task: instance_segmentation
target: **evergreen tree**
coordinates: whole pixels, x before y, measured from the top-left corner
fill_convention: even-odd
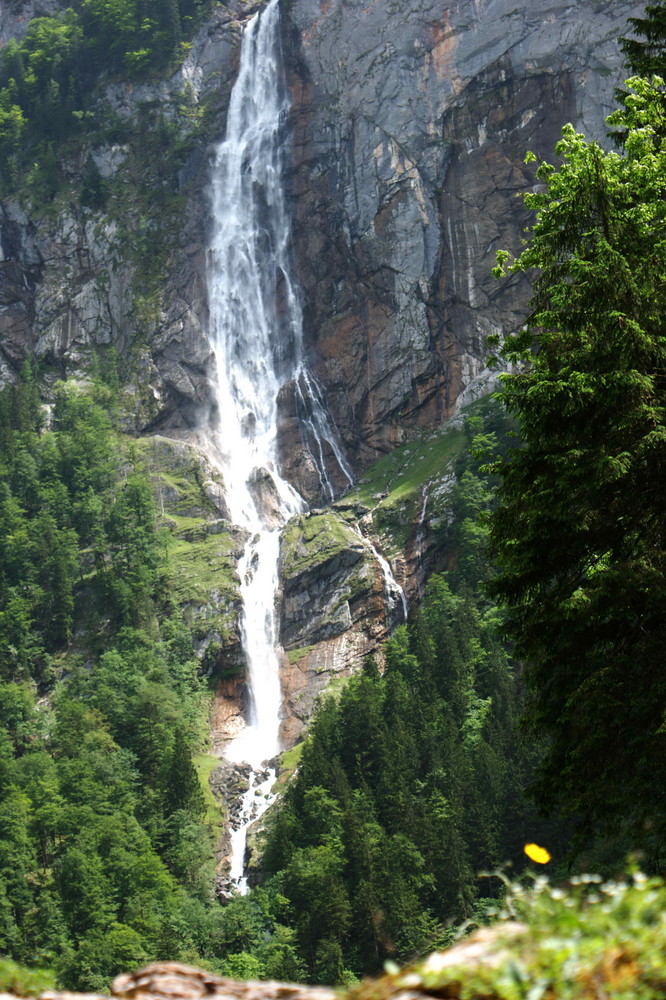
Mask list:
[[[202,790],[191,756],[190,749],[182,727],[177,729],[165,784],[165,809],[166,815],[170,815],[178,810],[182,810],[194,816],[201,815],[205,808]]]
[[[86,159],[79,200],[82,206],[94,209],[101,209],[105,207],[107,199],[107,193],[106,186],[99,170],[90,152]]]
[[[492,546],[501,573],[490,589],[507,608],[507,631],[525,661],[532,694],[530,713],[535,728],[552,738],[534,791],[545,808],[559,805],[580,819],[580,835],[588,838],[596,831],[630,829],[635,842],[657,843],[666,830],[666,803],[660,791],[666,778],[666,737],[663,724],[666,682],[661,663],[666,634],[663,607],[666,596],[665,524],[661,494],[666,476],[665,341],[664,334],[666,247],[666,165],[664,107],[660,88],[636,77],[630,99],[608,121],[625,134],[625,156],[605,152],[567,126],[556,149],[564,164],[557,170],[543,163],[537,174],[546,189],[525,199],[538,213],[530,245],[508,270],[537,270],[531,311],[524,331],[509,340],[502,353],[524,367],[505,378],[501,395],[507,408],[521,419],[522,444],[497,470],[502,479],[500,507],[493,517]]]
[[[666,75],[666,4],[662,1],[647,5],[644,18],[629,18],[628,22],[637,37],[624,37],[620,39],[620,46],[626,58],[626,63],[632,75],[646,77]]]

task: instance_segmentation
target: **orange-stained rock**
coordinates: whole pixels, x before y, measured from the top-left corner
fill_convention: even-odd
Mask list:
[[[334,1000],[336,994],[331,989],[273,982],[238,982],[217,976],[194,967],[175,962],[161,962],[149,966],[136,972],[120,975],[112,982],[112,996],[129,1000],[198,1000],[203,997],[245,1000]]]

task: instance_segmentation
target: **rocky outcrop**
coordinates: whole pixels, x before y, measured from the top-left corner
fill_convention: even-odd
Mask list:
[[[381,568],[371,548],[341,511],[313,510],[291,520],[283,532],[280,557],[281,603],[280,641],[285,651],[281,673],[284,697],[282,740],[287,745],[292,745],[311,715],[319,694],[334,682],[348,676],[360,667],[364,657],[375,650],[393,625]]]
[[[571,119],[593,137],[604,138],[604,119],[612,104],[613,89],[622,78],[622,59],[615,38],[626,29],[626,18],[642,11],[642,3],[554,0],[536,5],[520,0],[452,0],[444,5],[426,0],[398,4],[360,0],[293,0],[288,4],[294,143],[293,197],[297,262],[305,299],[305,321],[310,355],[357,472],[416,428],[432,427],[452,412],[462,391],[484,373],[486,335],[514,330],[523,318],[529,288],[516,279],[500,285],[490,277],[496,248],[519,249],[527,219],[517,195],[534,184],[534,172],[522,162],[527,149],[549,158],[562,125]]]
[[[0,6],[0,47],[11,39],[19,39],[23,37],[30,21],[33,17],[50,16],[66,5],[58,0],[4,0]]]
[[[136,972],[116,977],[112,985],[112,996],[135,1000],[148,1000],[156,997],[162,1000],[197,1000],[204,997],[236,998],[240,1000],[316,1000],[335,1000],[336,995],[333,990],[326,988],[274,982],[235,982],[196,968],[176,963],[162,962]]]
[[[357,604],[363,604],[375,585],[375,573],[367,550],[358,534],[336,512],[315,510],[293,519],[284,530],[281,541],[280,572],[283,590],[281,632],[281,640],[285,649],[298,649],[338,635],[350,628],[357,616]]]

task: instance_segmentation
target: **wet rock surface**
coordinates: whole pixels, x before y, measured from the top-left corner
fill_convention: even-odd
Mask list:
[[[241,796],[248,790],[251,770],[250,764],[244,763],[236,763],[222,759],[219,767],[211,774],[210,785],[215,795],[227,805],[227,811],[230,824],[235,828],[239,825],[240,803]]]
[[[231,896],[232,886],[228,876],[231,857],[231,831],[238,827],[243,794],[248,790],[251,769],[249,764],[236,764],[221,758],[219,766],[210,774],[209,783],[212,793],[224,808],[226,821],[222,835],[216,847],[216,873],[214,881],[214,892],[223,902]]]
[[[334,509],[312,511],[291,520],[282,535],[280,562],[281,594],[280,640],[285,650],[281,672],[284,700],[282,739],[287,747],[295,741],[312,715],[319,695],[334,681],[338,682],[360,668],[365,656],[377,649],[394,624],[381,569],[368,544],[342,514]]]

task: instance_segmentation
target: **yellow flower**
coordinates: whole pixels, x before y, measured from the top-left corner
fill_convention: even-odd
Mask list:
[[[524,853],[533,861],[540,864],[547,864],[551,859],[551,855],[545,848],[541,847],[534,843],[529,843],[524,845]]]

